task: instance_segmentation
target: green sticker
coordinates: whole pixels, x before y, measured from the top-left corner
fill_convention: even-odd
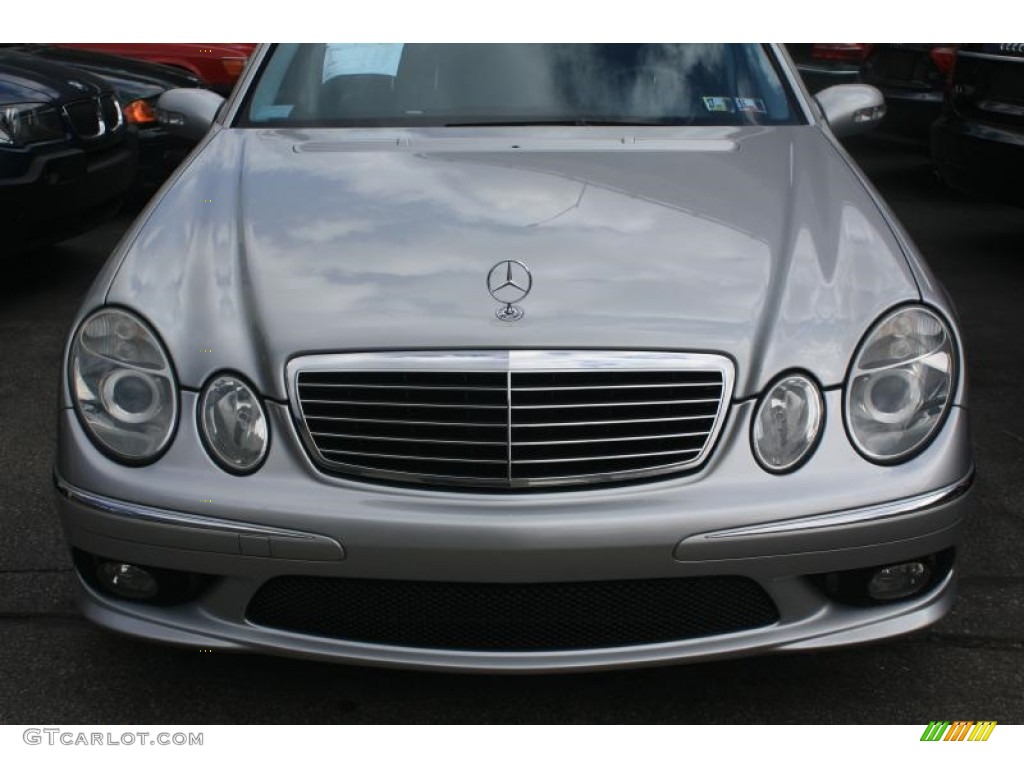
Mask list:
[[[729,113],[734,112],[733,99],[729,97],[722,97],[704,96],[703,101],[705,108],[711,112],[725,112]]]

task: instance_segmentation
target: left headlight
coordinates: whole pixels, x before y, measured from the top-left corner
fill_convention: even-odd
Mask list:
[[[147,463],[156,459],[169,444],[177,423],[178,403],[177,386],[169,358],[155,334],[141,319],[122,309],[106,308],[94,313],[84,320],[72,340],[69,363],[70,389],[74,405],[87,432],[99,448],[116,460],[131,464]]]
[[[953,337],[947,323],[935,312],[923,306],[911,306],[898,309],[883,317],[867,335],[854,358],[847,383],[844,412],[850,437],[856,448],[871,461],[888,464],[907,460],[925,447],[936,434],[951,404],[957,376],[957,361]]]

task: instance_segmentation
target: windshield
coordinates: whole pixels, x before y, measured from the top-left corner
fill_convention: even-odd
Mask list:
[[[794,124],[802,121],[766,47],[750,44],[279,44],[268,54],[240,112],[239,126],[338,127],[506,125],[701,125]]]

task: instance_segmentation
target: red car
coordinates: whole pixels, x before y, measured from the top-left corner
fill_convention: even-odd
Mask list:
[[[250,54],[257,45],[253,43],[57,43],[58,46],[91,50],[177,67],[188,71],[204,79],[213,89],[225,95],[229,93],[241,72]]]

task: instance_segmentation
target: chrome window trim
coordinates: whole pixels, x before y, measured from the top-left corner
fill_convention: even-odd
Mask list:
[[[797,66],[782,43],[771,43],[767,45],[774,55],[795,99],[799,106],[808,125],[823,125],[823,120],[820,116],[820,111],[812,104],[813,96],[807,89],[800,74]]]
[[[626,482],[691,471],[701,467],[716,445],[731,403],[735,378],[734,363],[724,355],[709,353],[589,350],[515,350],[444,350],[340,353],[295,357],[286,363],[286,389],[293,422],[313,466],[317,471],[329,476],[336,474],[355,480],[395,482],[445,489],[521,490],[543,488],[583,488],[600,484]],[[518,373],[581,371],[707,371],[721,373],[722,393],[707,440],[698,454],[684,461],[627,471],[538,478],[512,478],[511,447],[511,376]],[[330,461],[317,448],[310,433],[298,394],[298,376],[300,372],[333,371],[362,372],[398,371],[417,371],[506,373],[509,472],[504,479],[426,475]]]

